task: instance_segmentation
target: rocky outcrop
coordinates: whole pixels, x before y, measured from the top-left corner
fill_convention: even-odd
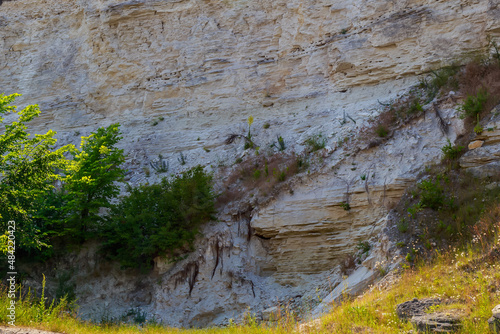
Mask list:
[[[396,308],[396,312],[399,318],[403,320],[410,320],[414,316],[420,316],[425,315],[427,310],[431,307],[441,304],[441,299],[437,298],[429,298],[419,299],[415,298],[411,300],[400,304]]]
[[[500,167],[500,129],[499,131],[500,122],[497,115],[493,115],[493,119],[484,126],[484,131],[479,135],[477,135],[475,140],[469,144],[469,151],[464,154],[460,159],[460,167],[465,169],[471,172],[475,175],[484,178],[484,177],[497,175]],[[492,111],[496,113],[496,108]]]
[[[500,305],[497,305],[492,311],[493,315],[492,316],[488,321],[489,326],[490,330],[494,333],[500,333]]]
[[[235,153],[223,145],[223,139],[229,128],[238,129],[250,114],[256,119],[255,129],[270,121],[272,130],[259,132],[259,146],[271,142],[279,132],[287,142],[301,143],[301,135],[313,132],[336,133],[335,141],[349,135],[349,126],[339,129],[337,121],[345,112],[359,123],[375,113],[377,100],[385,102],[415,80],[414,76],[449,61],[458,55],[486,46],[488,35],[499,34],[498,5],[495,1],[396,1],[389,4],[385,1],[301,1],[214,1],[198,3],[193,0],[171,1],[149,0],[93,0],[32,2],[28,0],[18,0],[2,4],[0,12],[0,65],[0,86],[4,93],[23,92],[22,104],[39,103],[44,112],[38,122],[43,129],[48,126],[57,131],[62,142],[79,142],[77,133],[86,134],[98,126],[120,121],[126,139],[123,144],[128,150],[132,182],[143,182],[147,179],[142,169],[160,154],[169,161],[172,172],[200,163],[206,165],[233,162]],[[186,155],[187,165],[182,165],[176,160],[180,151]]]
[[[461,316],[454,312],[437,312],[418,316],[414,316],[410,321],[415,327],[419,333],[454,333],[458,331],[461,327]]]
[[[418,299],[416,298],[398,305],[397,304],[396,312],[399,318],[403,320],[408,320],[412,323],[419,333],[433,333],[438,332],[442,333],[455,332],[461,327],[462,312],[458,310],[451,310],[444,312],[434,312],[428,313],[429,309],[434,306],[438,306],[447,303],[438,298],[432,298]]]
[[[341,302],[343,298],[357,296],[367,289],[369,285],[373,283],[378,276],[378,272],[373,269],[369,269],[363,266],[361,266],[342,282],[312,311],[311,316],[315,318],[327,313],[337,304]]]

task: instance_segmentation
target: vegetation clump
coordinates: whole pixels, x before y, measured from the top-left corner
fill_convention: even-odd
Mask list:
[[[61,194],[63,201],[61,209],[63,217],[61,234],[68,237],[86,240],[94,237],[103,223],[103,217],[99,214],[102,208],[112,208],[111,200],[119,194],[119,187],[117,183],[123,180],[126,171],[119,166],[126,160],[123,151],[115,146],[120,140],[119,124],[113,124],[106,128],[100,128],[87,137],[83,137],[79,151],[74,151],[74,158],[69,164]]]
[[[488,91],[484,88],[482,88],[477,91],[476,95],[468,95],[465,100],[463,104],[458,108],[461,112],[460,117],[463,119],[467,117],[474,119],[478,118],[480,114],[484,111],[485,104],[488,99]]]
[[[453,161],[459,158],[461,155],[464,148],[463,146],[456,145],[452,145],[449,139],[446,145],[441,148],[441,150],[443,154],[443,160],[446,161]]]
[[[200,165],[170,179],[163,178],[160,184],[147,184],[134,188],[128,187],[129,195],[122,198],[120,202],[113,208],[103,233],[103,252],[110,258],[119,261],[123,267],[139,267],[146,269],[151,267],[154,257],[162,255],[174,258],[190,248],[202,224],[212,219],[216,211],[214,207],[215,197],[212,190],[212,175],[205,173]]]
[[[305,143],[308,152],[315,152],[326,147],[326,138],[322,135],[324,134],[318,133],[320,134],[313,135],[306,139]]]
[[[379,124],[376,129],[375,131],[378,136],[382,138],[388,137],[387,136],[389,132],[386,126],[382,124]]]
[[[18,249],[31,250],[49,247],[46,232],[41,230],[37,216],[44,206],[44,195],[54,191],[54,182],[63,178],[55,171],[66,168],[67,162],[63,155],[73,149],[70,145],[57,149],[55,147],[57,141],[54,137],[56,133],[50,129],[47,133],[30,136],[27,130],[28,123],[40,115],[40,111],[37,105],[29,106],[18,112],[16,107],[11,105],[19,94],[7,95],[9,96],[0,95],[0,123],[5,129],[0,136],[0,227],[3,231],[7,231],[7,221],[16,221],[17,239],[16,245]],[[4,124],[5,116],[10,113],[17,114],[19,119],[8,124]],[[6,241],[6,235],[2,235],[1,240]]]

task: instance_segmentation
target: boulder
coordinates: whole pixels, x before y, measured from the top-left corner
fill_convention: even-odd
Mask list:
[[[497,305],[492,311],[493,315],[488,321],[490,330],[494,333],[500,333],[500,305]]]
[[[455,332],[460,329],[461,325],[461,318],[460,313],[454,312],[453,314],[450,312],[438,312],[436,313],[426,314],[412,317],[411,322],[419,332],[429,333],[446,333]]]
[[[431,298],[419,299],[415,298],[412,300],[408,301],[401,304],[397,305],[396,312],[399,318],[403,320],[408,320],[415,316],[422,316],[426,314],[425,311],[432,306],[438,305],[441,303],[441,299],[437,298]]]
[[[480,140],[476,140],[474,141],[470,143],[469,142],[468,149],[471,150],[481,147],[484,143],[484,141]]]
[[[278,306],[274,306],[266,309],[262,311],[262,320],[265,321],[277,321],[280,314],[280,309]]]
[[[500,333],[500,319],[493,317],[491,317],[488,321],[489,327],[492,333]]]
[[[454,332],[458,330],[461,326],[461,312],[458,310],[444,312],[426,313],[429,308],[444,303],[438,298],[430,298],[420,299],[414,298],[414,299],[398,305],[396,309],[396,312],[399,318],[403,320],[410,320],[410,321],[418,332],[429,332],[433,333]]]
[[[492,313],[493,313],[493,317],[497,319],[500,319],[500,304],[494,307],[496,308],[493,308]]]

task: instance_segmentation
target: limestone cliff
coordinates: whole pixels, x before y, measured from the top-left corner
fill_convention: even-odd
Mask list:
[[[283,193],[268,204],[242,213],[228,207],[220,213],[220,222],[206,227],[194,253],[187,259],[172,266],[158,259],[154,274],[141,276],[100,263],[92,247],[61,262],[60,271],[80,267],[74,275],[83,315],[97,317],[105,310],[116,316],[136,306],[169,324],[182,326],[224,323],[229,318],[237,318],[249,306],[254,312],[278,301],[313,298],[316,287],[326,296],[341,279],[337,267],[340,258],[353,251],[358,241],[372,239],[375,244],[383,227],[383,218],[422,166],[438,158],[447,135],[453,140],[463,129],[451,102],[441,102],[442,116],[451,128],[446,136],[440,130],[435,116],[430,115],[397,132],[386,144],[354,153],[336,144],[358,135],[362,125],[379,113],[382,105],[417,83],[418,75],[487,46],[487,38],[500,35],[500,0],[460,0],[442,1],[420,0],[369,1],[183,0],[15,0],[0,2],[0,93],[23,93],[21,104],[39,103],[44,114],[37,120],[37,129],[56,129],[61,143],[73,142],[98,127],[120,121],[124,135],[122,146],[128,154],[129,182],[136,183],[158,181],[159,175],[148,177],[144,170],[160,153],[174,173],[201,163],[216,171],[218,165],[232,165],[236,158],[246,154],[239,145],[223,145],[227,133],[245,129],[247,116],[254,116],[254,139],[265,148],[280,134],[292,150],[301,151],[306,137],[323,132],[331,149],[322,153],[323,165],[289,184],[293,192]],[[348,196],[352,210],[344,210],[340,204]],[[388,256],[384,242],[379,242],[380,257]],[[178,159],[181,152],[187,157],[185,166]],[[364,263],[370,271],[374,264]]]

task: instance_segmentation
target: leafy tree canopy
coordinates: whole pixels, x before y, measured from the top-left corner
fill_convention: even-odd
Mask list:
[[[126,171],[119,166],[126,160],[122,150],[115,147],[120,139],[119,123],[115,123],[105,128],[100,128],[87,137],[82,137],[80,149],[74,153],[74,159],[69,165],[64,180],[65,184],[64,189],[66,194],[67,202],[64,207],[67,214],[65,233],[78,238],[87,239],[94,236],[103,220],[100,209],[111,207],[111,200],[119,194],[119,186],[117,182],[123,181]]]
[[[59,169],[64,169],[68,163],[63,154],[74,149],[71,144],[55,150],[56,140],[53,136],[57,133],[51,130],[44,134],[30,135],[27,131],[27,124],[40,114],[39,106],[35,105],[28,106],[19,112],[16,106],[11,105],[20,94],[4,95],[0,93],[0,121],[1,126],[0,145],[0,230],[7,231],[7,221],[14,220],[16,223],[16,238],[17,246],[25,249],[40,248],[47,246],[43,229],[34,218],[38,209],[37,205],[41,197],[54,188],[53,182],[61,178],[56,172]],[[10,114],[17,114],[16,120],[5,123],[5,119]],[[0,238],[4,246],[6,241],[6,234]]]

